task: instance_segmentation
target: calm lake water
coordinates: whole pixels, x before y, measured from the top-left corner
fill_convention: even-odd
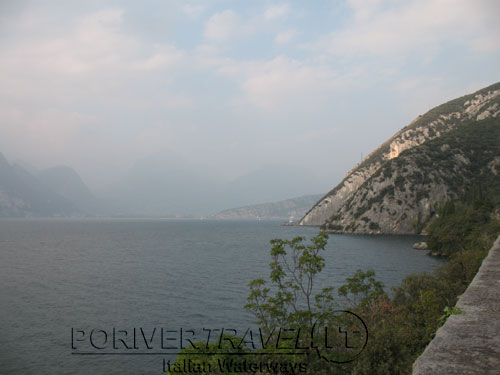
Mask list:
[[[280,221],[154,220],[28,220],[0,220],[0,317],[1,325],[0,374],[162,374],[163,366],[164,356],[74,355],[90,341],[74,341],[84,336],[77,331],[105,330],[111,337],[112,329],[130,331],[142,328],[148,337],[154,327],[164,327],[174,331],[180,328],[243,328],[253,326],[255,319],[243,309],[248,293],[248,282],[256,277],[268,277],[270,240],[274,238],[292,238],[298,235],[310,237],[318,233],[318,228],[280,226]],[[410,247],[420,237],[330,235],[327,248],[323,255],[327,263],[319,284],[339,286],[358,269],[373,269],[389,290],[410,273],[434,270],[442,262]],[[104,342],[103,332],[94,335],[96,347]]]

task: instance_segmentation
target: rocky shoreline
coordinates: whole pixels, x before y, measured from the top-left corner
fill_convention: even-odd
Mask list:
[[[417,250],[428,250],[428,251],[427,255],[437,257],[446,257],[446,255],[436,251],[429,249],[427,242],[423,241],[422,242],[418,242],[413,245],[413,248]]]

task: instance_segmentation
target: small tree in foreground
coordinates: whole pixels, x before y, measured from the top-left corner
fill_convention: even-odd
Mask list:
[[[324,324],[326,313],[334,307],[333,287],[324,288],[318,293],[314,295],[315,279],[316,275],[324,268],[325,264],[324,258],[320,255],[320,251],[324,250],[327,243],[327,234],[322,232],[315,237],[311,238],[311,244],[307,245],[303,244],[305,238],[299,236],[291,240],[281,239],[271,239],[271,249],[270,278],[271,284],[269,287],[262,277],[249,282],[250,291],[245,308],[254,314],[258,319],[258,324],[268,333],[277,327],[292,326],[296,327],[306,325],[311,328],[314,324]]]
[[[284,326],[306,334],[297,336],[294,349],[297,354],[292,360],[307,364],[307,373],[318,374],[326,374],[345,373],[350,366],[348,363],[357,356],[359,350],[367,341],[367,332],[355,325],[364,324],[351,313],[338,311],[339,305],[334,296],[334,286],[319,288],[317,277],[326,265],[321,253],[325,248],[329,236],[322,232],[311,238],[309,244],[304,243],[305,237],[296,237],[291,240],[281,239],[272,239],[270,274],[268,282],[261,278],[249,282],[250,291],[245,308],[257,317],[258,323],[268,336],[280,340],[271,334]],[[363,272],[359,270],[354,276],[347,280],[347,284],[338,289],[344,303],[348,299],[366,302],[376,296],[384,294],[381,283],[375,280],[373,271]],[[346,332],[350,331],[359,333],[357,337],[350,337],[348,342]]]
[[[334,294],[335,288],[331,286],[321,288],[318,284],[318,274],[325,268],[325,261],[321,254],[327,245],[328,235],[322,232],[310,239],[309,244],[305,243],[305,237],[296,237],[290,240],[284,239],[271,239],[271,256],[269,281],[259,278],[249,282],[250,291],[245,308],[256,316],[259,330],[256,334],[256,342],[263,345],[247,346],[249,336],[228,338],[203,349],[203,343],[195,343],[202,350],[193,348],[184,349],[174,363],[175,368],[170,373],[183,373],[181,369],[186,359],[201,369],[210,368],[197,373],[204,374],[223,374],[225,370],[221,367],[222,363],[250,361],[262,364],[262,369],[252,370],[252,374],[342,374],[351,373],[354,362],[367,344],[368,336],[366,325],[358,316],[365,316],[368,311],[389,311],[387,297],[383,291],[382,286],[374,277],[374,271],[358,271],[337,291],[344,305],[348,305],[351,312],[339,311],[339,305]],[[243,346],[228,345],[230,338],[232,342],[243,343]],[[348,337],[347,332],[359,334]]]

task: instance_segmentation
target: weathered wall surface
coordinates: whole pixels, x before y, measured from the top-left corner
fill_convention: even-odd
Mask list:
[[[451,316],[447,321],[437,332],[435,337],[414,364],[413,375],[420,375],[440,374],[444,375],[459,374],[500,374],[500,235],[479,270],[477,274],[456,305],[462,310],[460,314]]]

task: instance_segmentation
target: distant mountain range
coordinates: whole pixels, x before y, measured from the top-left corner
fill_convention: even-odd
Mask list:
[[[40,217],[67,216],[79,214],[81,213],[76,204],[53,190],[37,177],[31,174],[17,164],[11,165],[0,152],[0,217]]]
[[[256,208],[237,209],[239,213],[220,213],[225,217],[274,217],[287,218],[291,216],[300,217],[318,198],[304,197],[282,202],[262,204],[261,202],[280,201],[284,198],[302,195],[309,189],[309,184],[316,185],[317,180],[310,172],[302,168],[285,165],[269,165],[230,181],[226,179],[210,166],[190,163],[178,156],[170,154],[156,155],[140,160],[116,183],[95,197],[73,168],[66,166],[57,166],[41,171],[23,166],[19,163],[10,163],[0,153],[0,217],[52,217],[85,216],[142,217],[197,217],[210,215],[230,207],[240,207],[255,204],[261,204]]]
[[[167,154],[154,155],[137,161],[127,174],[112,186],[102,193],[102,197],[113,206],[115,215],[126,215],[131,214],[147,216],[207,216],[231,207],[239,207],[276,201],[304,195],[311,190],[311,186],[321,186],[320,181],[306,169],[289,165],[277,164],[266,166],[232,180],[228,180],[212,167],[198,163],[191,163],[175,155]]]
[[[402,234],[418,232],[434,214],[439,203],[447,200],[463,199],[476,190],[488,195],[500,207],[500,82],[473,93],[451,101],[432,109],[401,130],[369,155],[346,175],[340,183],[316,203],[297,224],[302,225],[317,225],[328,231],[344,233],[381,233]]]
[[[300,197],[276,202],[252,205],[225,210],[211,217],[219,219],[289,219],[294,220],[303,216],[310,207],[322,197],[322,195],[309,195]]]
[[[96,208],[96,199],[77,173],[71,168],[67,166],[57,166],[44,170],[38,174],[38,178],[43,184],[54,192],[63,197],[74,204],[77,208],[83,212],[95,212]]]
[[[499,198],[497,203],[500,207],[500,82],[477,92],[445,103],[427,112],[399,131],[352,169],[340,183],[323,197],[303,195],[309,191],[321,189],[325,185],[306,169],[290,165],[271,164],[229,181],[212,168],[202,163],[193,163],[173,154],[154,155],[138,161],[119,181],[96,198],[74,170],[67,166],[58,166],[39,172],[32,168],[30,172],[17,163],[10,163],[0,152],[0,217],[47,217],[97,215],[118,216],[209,216],[220,218],[278,218],[301,217],[297,225],[315,225],[332,232],[351,233],[415,233],[436,211],[437,204],[445,200],[461,198],[477,188]]]
[[[179,156],[167,153],[138,160],[120,180],[95,197],[72,167],[58,166],[39,172],[33,168],[29,171],[18,163],[11,163],[0,153],[0,217],[21,217],[96,216],[189,217],[209,216],[219,218],[278,218],[301,217],[297,225],[315,225],[329,231],[347,233],[412,233],[433,215],[439,202],[462,197],[476,189],[500,196],[500,82],[474,93],[445,103],[424,114],[402,129],[353,168],[339,184],[323,197],[303,194],[324,188],[324,183],[305,168],[283,164],[269,164],[230,181],[215,169],[200,162],[189,162]]]
[[[93,195],[77,173],[69,166],[57,166],[39,172],[33,169],[29,172],[19,163],[10,163],[0,152],[0,217],[58,217],[106,215],[109,211],[109,207]]]

